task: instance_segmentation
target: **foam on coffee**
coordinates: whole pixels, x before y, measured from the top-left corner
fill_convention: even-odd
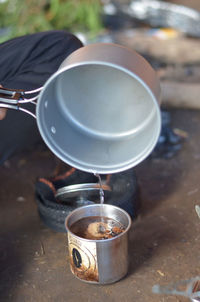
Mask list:
[[[70,228],[71,232],[78,236],[82,238],[93,240],[99,240],[112,238],[122,233],[125,229],[123,225],[115,220],[114,219],[102,216],[88,216],[90,217],[85,217],[79,220],[72,224]]]

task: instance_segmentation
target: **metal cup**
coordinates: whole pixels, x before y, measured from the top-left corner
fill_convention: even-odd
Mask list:
[[[113,283],[121,279],[127,274],[129,261],[128,252],[128,234],[131,224],[131,219],[127,212],[115,206],[107,204],[97,204],[80,207],[73,211],[66,219],[65,225],[68,232],[68,244],[70,260],[70,265],[72,273],[79,279],[86,282],[100,284],[108,284]],[[110,239],[93,240],[82,238],[76,235],[71,231],[71,227],[74,223],[83,218],[93,216],[101,216],[113,219],[123,225],[125,229],[124,231],[115,237],[109,238]]]

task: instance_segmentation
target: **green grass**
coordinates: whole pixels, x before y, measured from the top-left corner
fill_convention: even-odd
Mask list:
[[[0,28],[8,28],[10,29],[9,33],[1,38],[5,40],[9,38],[32,33],[55,29],[62,29],[67,30],[73,33],[80,31],[83,32],[87,32],[91,37],[94,36],[103,30],[103,26],[101,20],[101,13],[102,7],[99,0],[23,0],[8,0],[5,2],[0,4]]]

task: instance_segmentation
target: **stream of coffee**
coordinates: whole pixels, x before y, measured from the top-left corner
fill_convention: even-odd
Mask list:
[[[100,233],[104,233],[105,232],[104,221],[103,211],[104,197],[104,192],[103,190],[101,177],[98,173],[94,173],[94,175],[98,178],[100,187],[99,193],[100,197],[100,205],[101,203],[100,212],[100,219],[101,223],[99,225],[99,231]]]
[[[103,204],[104,202],[104,191],[103,190],[101,177],[98,173],[94,173],[94,175],[98,178],[100,187],[99,193],[100,195],[100,204]]]

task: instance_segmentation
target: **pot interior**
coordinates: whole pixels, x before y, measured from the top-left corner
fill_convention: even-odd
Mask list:
[[[40,132],[44,140],[52,151],[61,159],[72,166],[84,171],[101,173],[104,174],[122,171],[134,166],[147,157],[154,147],[157,141],[160,131],[160,113],[155,96],[142,80],[132,73],[123,68],[111,64],[99,63],[87,63],[63,69],[53,76],[49,82],[47,82],[40,96],[37,108],[37,121]]]

